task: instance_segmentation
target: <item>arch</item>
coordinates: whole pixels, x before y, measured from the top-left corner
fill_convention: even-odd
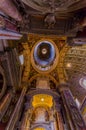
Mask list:
[[[58,81],[52,76],[48,74],[37,74],[33,76],[28,80],[29,85],[34,79],[37,79],[37,77],[47,77],[55,83],[57,87],[59,85]]]
[[[44,123],[45,124],[41,123],[43,124],[39,123],[41,124],[35,124],[31,129],[31,130],[35,130],[37,128],[44,128],[44,130],[51,130],[50,126],[49,125]]]
[[[55,99],[61,98],[60,97],[59,93],[55,92],[51,90],[46,89],[48,90],[44,89],[39,89],[35,90],[32,91],[28,92],[27,92],[26,96],[27,100],[32,98],[34,95],[39,94],[47,94],[53,96],[54,100]]]

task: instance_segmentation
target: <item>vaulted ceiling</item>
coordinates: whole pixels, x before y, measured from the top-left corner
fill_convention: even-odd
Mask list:
[[[16,25],[17,31],[23,35],[22,39],[18,41],[11,41],[11,45],[9,42],[10,47],[16,47],[19,53],[24,55],[24,68],[23,73],[22,80],[25,84],[25,81],[30,80],[29,84],[34,84],[35,82],[36,76],[43,76],[44,74],[49,78],[53,81],[54,84],[65,83],[67,82],[70,87],[70,88],[76,98],[77,97],[81,102],[86,95],[86,91],[84,87],[82,87],[81,83],[81,79],[86,77],[86,69],[85,65],[86,49],[85,42],[86,44],[86,0],[14,0],[9,2],[9,0],[8,1],[7,8],[6,8],[2,8],[2,4],[5,7],[5,5],[4,2],[0,1],[0,9],[13,20],[15,19],[15,23]],[[38,68],[35,65],[33,54],[34,49],[41,39],[41,41],[44,41],[42,40],[47,41],[47,40],[52,43],[56,50],[56,58],[55,65],[51,65],[54,67],[52,69],[48,71],[42,72],[38,69],[41,68],[41,66]]]
[[[20,49],[21,51],[19,52],[24,54],[25,58],[25,68],[26,68],[24,72],[23,79],[24,83],[28,78],[29,84],[28,86],[32,86],[34,89],[34,85],[35,87],[37,77],[45,77],[49,79],[50,79],[54,86],[56,89],[56,85],[55,85],[56,83],[58,87],[60,82],[62,84],[63,84],[67,83],[69,88],[70,88],[75,98],[78,98],[79,101],[82,102],[86,94],[86,88],[81,85],[80,82],[81,79],[86,78],[86,69],[85,64],[86,58],[85,60],[86,54],[86,45],[72,46],[68,46],[66,42],[67,38],[65,37],[59,37],[51,35],[47,35],[35,34],[29,34],[28,37],[28,42],[26,43],[22,43],[23,49],[24,49],[23,52],[22,51],[22,49]],[[35,63],[33,64],[32,51],[34,47],[43,41],[43,40],[45,41],[46,40],[53,41],[58,49],[59,53],[58,52],[59,57],[55,62],[56,65],[54,69],[51,68],[51,72],[50,70],[44,72],[44,69],[43,71],[36,68]],[[18,45],[20,46],[19,43]]]

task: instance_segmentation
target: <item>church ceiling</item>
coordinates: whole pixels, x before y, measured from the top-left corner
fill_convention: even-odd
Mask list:
[[[32,85],[34,89],[34,87],[36,78],[41,76],[44,77],[49,78],[51,82],[52,85],[53,83],[56,89],[56,85],[54,84],[58,84],[59,80],[57,71],[56,66],[56,65],[54,66],[56,67],[52,70],[46,73],[39,71],[36,70],[38,69],[35,69],[34,65],[32,65],[31,57],[32,49],[33,49],[35,44],[39,43],[39,40],[40,42],[42,38],[42,42],[44,40],[49,40],[55,42],[53,43],[57,45],[56,46],[55,49],[56,47],[58,48],[58,52],[60,52],[64,46],[65,45],[66,37],[58,37],[51,35],[51,37],[49,36],[41,35],[33,34],[29,34],[28,37],[28,41],[27,43],[23,43],[23,41],[21,45],[19,43],[15,46],[18,48],[20,54],[23,54],[25,58],[24,59],[25,62],[24,63],[23,75],[22,79],[24,83],[28,80],[29,81],[30,79],[29,85]],[[57,64],[57,60],[56,62],[55,64]],[[28,82],[27,83],[28,85]]]
[[[0,41],[0,88],[0,96],[1,104],[0,108],[1,114],[0,118],[1,122],[0,123],[6,123],[7,126],[6,129],[22,129],[27,128],[34,129],[38,127],[38,130],[47,130],[52,129],[47,125],[53,122],[56,117],[56,126],[59,124],[58,128],[63,129],[62,127],[66,126],[66,122],[68,125],[67,127],[72,129],[76,127],[76,129],[83,127],[84,129],[84,122],[80,115],[79,110],[77,106],[80,106],[86,97],[86,35],[86,0],[4,0],[0,2],[0,28],[1,32],[7,31],[4,33],[10,32],[7,36],[0,34],[6,39]],[[41,125],[35,125],[37,117],[33,115],[39,115],[38,123],[42,120],[43,126],[47,126],[42,129]],[[50,121],[48,115],[49,109],[55,113],[50,113]],[[44,115],[44,114],[48,116],[48,118],[42,118],[41,114]],[[64,121],[67,119],[72,119],[68,122]],[[13,37],[9,36],[12,32]],[[59,117],[60,112],[61,114],[61,118],[57,118]],[[12,40],[6,40],[10,38]],[[74,101],[78,104],[76,105]]]
[[[28,87],[29,86],[35,86],[37,77],[45,77],[50,79],[52,85],[53,83],[55,88],[56,88],[55,84],[63,83],[63,84],[67,82],[69,84],[70,88],[76,98],[77,96],[81,102],[86,94],[85,88],[84,90],[83,86],[82,88],[79,82],[81,78],[86,76],[85,58],[86,56],[86,46],[84,45],[80,46],[76,46],[72,47],[67,45],[66,42],[66,37],[58,37],[53,35],[49,36],[34,34],[29,34],[28,37],[28,42],[26,43],[22,43],[22,49],[20,49],[20,52],[24,54],[25,56],[24,72],[23,75],[23,82],[26,82],[27,80],[27,84],[29,83]],[[31,62],[31,52],[34,46],[37,42],[41,40],[42,39],[51,39],[56,45],[59,51],[59,56],[58,63],[55,69],[50,72],[46,74],[41,72],[41,73],[36,70],[33,66]],[[19,45],[20,47],[20,44],[16,44]]]
[[[23,36],[24,34],[24,40],[26,41],[21,40],[16,42],[14,40],[15,44],[14,45],[10,44],[10,47],[15,47],[18,49],[19,55],[23,54],[24,56],[24,61],[23,72],[22,81],[25,82],[31,79],[36,75],[41,74],[41,75],[45,75],[44,71],[42,71],[34,65],[37,61],[36,59],[33,65],[33,63],[35,55],[34,51],[36,46],[40,40],[46,40],[52,41],[54,47],[56,52],[54,56],[58,57],[55,62],[55,65],[53,69],[50,68],[50,71],[46,71],[46,74],[49,78],[49,75],[54,78],[57,82],[61,83],[65,83],[66,81],[70,83],[73,82],[73,86],[80,86],[79,81],[82,77],[83,75],[85,78],[86,73],[85,60],[85,47],[86,49],[85,45],[76,47],[76,43],[84,44],[86,41],[86,39],[79,38],[78,39],[76,34],[81,33],[81,31],[86,30],[83,26],[86,26],[86,0],[58,0],[13,0],[14,3],[10,3],[10,4],[14,4],[19,14],[21,15],[22,21],[17,20],[15,23],[16,23],[16,27]],[[46,53],[48,46],[44,48],[43,49],[43,54]],[[71,43],[71,39],[73,39],[73,43]],[[28,38],[25,37],[28,34]],[[78,75],[79,79],[76,79]],[[42,53],[41,56],[39,53],[39,57],[41,57]],[[13,18],[13,17],[9,15],[9,16]]]

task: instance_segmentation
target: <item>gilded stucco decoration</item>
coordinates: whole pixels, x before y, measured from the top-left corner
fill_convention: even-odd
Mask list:
[[[32,51],[34,50],[35,44],[39,43],[38,42],[46,39],[50,41],[50,42],[54,41],[53,42],[55,46],[56,49],[57,47],[57,51],[56,51],[58,54],[55,65],[54,66],[51,70],[47,71],[47,72],[47,76],[49,77],[53,77],[49,79],[51,79],[56,84],[58,84],[58,82],[63,80],[65,76],[64,77],[63,70],[63,61],[65,54],[69,48],[67,45],[65,46],[66,37],[58,37],[51,35],[52,36],[47,35],[43,35],[39,34],[41,35],[33,34],[29,34],[28,37],[28,42],[26,43],[22,43],[24,50],[23,48],[23,53],[25,58],[24,60],[24,64],[25,68],[24,69],[22,81],[24,82],[27,81],[31,81],[28,83],[32,82],[32,79],[38,75],[41,75],[39,74],[40,72],[42,76],[43,75],[45,75],[46,73],[45,71],[44,73],[36,69],[33,64]],[[58,61],[60,58],[60,62]],[[48,75],[49,72],[49,76]]]
[[[39,41],[47,39],[51,41],[53,41],[53,44],[54,42],[56,48],[58,48],[59,54],[58,64],[56,63],[58,62],[56,62],[54,70],[52,68],[51,71],[50,71],[46,73],[50,73],[48,74],[52,76],[50,77],[54,77],[52,78],[56,80],[54,80],[56,84],[57,83],[59,82],[63,83],[66,82],[66,78],[68,77],[65,77],[64,64],[63,65],[65,55],[69,49],[70,47],[67,45],[65,45],[66,37],[61,37],[51,36],[51,40],[49,35],[45,36],[46,35],[29,34],[28,38],[28,42],[26,43],[22,43],[24,50],[23,48],[23,52],[25,59],[24,58],[25,63],[24,61],[24,66],[25,66],[22,80],[25,81],[31,80],[33,77],[37,76],[38,72],[39,73],[41,72],[39,71],[36,69],[35,69],[34,65],[31,64],[33,64],[33,60],[31,52],[33,49],[35,44],[39,43],[37,42]],[[41,74],[43,74],[42,72]],[[44,74],[46,74],[45,72]]]
[[[50,108],[53,106],[53,97],[49,95],[43,94],[36,94],[38,95],[34,95],[33,98],[32,105],[33,107],[37,107],[41,106],[44,107],[42,106],[46,107],[46,106]]]
[[[66,80],[67,78],[65,74],[64,67],[64,58],[67,52],[67,51],[71,48],[67,45],[66,44],[60,52],[59,61],[58,62],[57,71],[59,79],[59,82],[62,83],[66,83]]]
[[[30,51],[28,43],[22,43],[24,50],[23,49],[24,61],[24,67],[25,65],[24,70],[22,80],[24,82],[28,80],[30,72]]]

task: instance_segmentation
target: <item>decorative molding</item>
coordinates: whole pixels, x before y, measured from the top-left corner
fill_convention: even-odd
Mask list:
[[[31,61],[30,57],[31,59],[30,55],[30,51],[28,43],[22,43],[23,48],[24,48],[23,52],[24,58],[24,66],[25,66],[22,78],[22,82],[26,82],[28,80],[30,72],[30,59]]]

